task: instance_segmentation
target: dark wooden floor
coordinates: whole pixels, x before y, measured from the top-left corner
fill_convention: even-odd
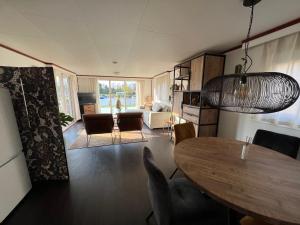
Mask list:
[[[69,225],[128,225],[141,225],[145,224],[145,217],[150,210],[150,204],[148,199],[147,182],[147,177],[142,162],[142,150],[144,146],[148,146],[153,152],[158,166],[162,169],[166,176],[170,175],[175,167],[172,156],[173,143],[169,140],[168,136],[160,136],[161,131],[155,131],[145,130],[155,135],[146,142],[118,145],[76,150],[68,150],[67,155],[69,168],[70,178],[69,182],[51,182],[36,184],[32,190],[8,218],[4,222],[5,225],[18,225],[22,224],[31,225],[56,225],[60,224]],[[82,126],[81,124],[77,124],[65,132],[66,145],[70,145],[77,135]]]

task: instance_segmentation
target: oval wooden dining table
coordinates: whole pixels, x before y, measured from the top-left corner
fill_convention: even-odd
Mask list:
[[[240,212],[263,220],[271,224],[300,224],[300,161],[272,150],[256,145],[250,144],[248,154],[245,161],[240,158],[242,146],[244,142],[228,139],[212,137],[203,137],[184,140],[174,147],[174,159],[179,169],[192,181],[213,198],[231,208]]]

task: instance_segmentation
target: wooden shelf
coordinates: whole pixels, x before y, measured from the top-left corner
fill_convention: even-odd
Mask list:
[[[187,121],[193,122],[197,137],[198,136],[216,136],[217,134],[219,117],[219,109],[213,108],[205,104],[202,100],[201,96],[202,88],[209,80],[221,75],[224,73],[224,68],[225,56],[223,55],[205,53],[200,56],[196,57],[174,66],[173,84],[182,85],[187,83],[186,90],[173,90],[173,106],[172,111],[177,113],[179,116]]]
[[[189,75],[185,76],[180,76],[174,79],[177,80],[184,80],[189,81],[190,80]]]
[[[182,105],[187,107],[200,109],[200,106],[196,106],[185,104]]]

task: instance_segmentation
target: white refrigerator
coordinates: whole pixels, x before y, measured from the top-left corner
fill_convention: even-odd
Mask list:
[[[0,224],[9,214],[25,196],[31,188],[31,184],[27,167],[24,155],[22,151],[22,146],[11,99],[8,89],[0,88]]]

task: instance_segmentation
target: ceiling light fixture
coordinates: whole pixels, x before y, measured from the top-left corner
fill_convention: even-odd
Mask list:
[[[299,85],[295,79],[286,74],[275,72],[261,72],[247,73],[252,65],[252,60],[248,53],[250,34],[253,22],[254,6],[262,0],[243,0],[243,6],[251,8],[251,12],[249,26],[247,36],[244,45],[245,54],[243,58],[243,69],[242,73],[233,74],[221,76],[212,79],[206,83],[201,94],[205,103],[211,106],[219,108],[222,110],[236,112],[254,114],[278,112],[287,108],[296,102],[300,93]]]

